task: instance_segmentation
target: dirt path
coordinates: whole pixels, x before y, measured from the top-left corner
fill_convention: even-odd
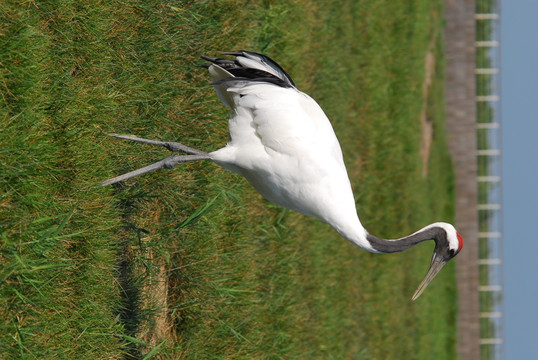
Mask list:
[[[426,177],[428,173],[428,165],[430,154],[430,150],[433,138],[433,122],[427,118],[427,113],[429,91],[435,71],[435,56],[432,51],[433,42],[430,42],[429,50],[425,58],[425,76],[422,88],[424,103],[420,115],[421,129],[422,135],[421,140],[420,153],[423,163],[422,175]]]
[[[460,360],[473,360],[480,359],[480,346],[478,274],[478,222],[477,201],[476,112],[475,97],[476,93],[474,69],[475,65],[475,22],[474,18],[475,0],[445,0],[445,27],[446,81],[445,90],[446,112],[446,123],[449,136],[449,146],[452,157],[455,173],[456,213],[456,225],[464,240],[464,249],[456,259],[459,304],[457,345]]]

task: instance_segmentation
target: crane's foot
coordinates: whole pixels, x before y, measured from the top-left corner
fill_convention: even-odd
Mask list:
[[[144,174],[148,172],[160,169],[173,169],[178,163],[201,160],[211,160],[209,153],[194,149],[177,142],[165,142],[140,138],[134,136],[115,134],[107,134],[110,136],[142,143],[164,147],[173,152],[178,152],[187,154],[189,155],[173,155],[147,166],[113,178],[107,180],[100,183],[104,186],[110,185],[124,180]]]

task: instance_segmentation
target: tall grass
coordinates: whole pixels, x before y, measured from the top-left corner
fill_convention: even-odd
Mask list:
[[[149,138],[178,141],[210,152],[226,143],[226,110],[215,96],[198,58],[202,54],[215,55],[221,50],[244,48],[268,53],[288,70],[302,89],[318,100],[331,119],[342,145],[363,223],[378,236],[397,237],[435,220],[452,220],[452,171],[445,144],[443,117],[443,70],[441,34],[441,1],[375,1],[352,2],[132,1],[91,2],[51,1],[24,3],[9,0],[0,5],[0,103],[1,134],[0,353],[10,359],[224,358],[265,359],[281,358],[442,359],[455,358],[455,282],[450,265],[416,304],[408,300],[427,267],[431,249],[425,245],[399,255],[377,256],[356,249],[323,224],[266,202],[240,178],[206,162],[190,163],[170,171],[157,172],[104,189],[98,182],[164,157],[167,151],[107,138],[105,132],[134,134]],[[423,178],[419,147],[421,139],[419,114],[425,102],[435,129],[428,176]],[[437,60],[436,77],[428,98],[423,100],[424,60],[433,38]]]

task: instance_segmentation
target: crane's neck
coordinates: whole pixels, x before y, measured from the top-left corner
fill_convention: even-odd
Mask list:
[[[332,224],[332,225],[338,233],[361,248],[370,252],[377,253],[391,253],[404,251],[415,245],[424,241],[431,240],[438,240],[440,233],[444,231],[439,225],[435,223],[427,226],[412,234],[398,239],[384,239],[370,234],[362,225],[357,217],[354,221],[347,221],[344,225]]]
[[[437,242],[440,234],[444,230],[432,224],[410,235],[398,239],[390,240],[377,237],[367,233],[367,240],[375,250],[381,253],[387,253],[400,252],[405,250],[424,241],[433,240]]]

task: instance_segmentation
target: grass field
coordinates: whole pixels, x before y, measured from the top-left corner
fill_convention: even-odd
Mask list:
[[[444,135],[443,108],[442,0],[299,1],[88,1],[49,1],[21,2],[8,0],[0,4],[0,355],[7,359],[455,359],[456,303],[454,268],[450,264],[415,304],[409,299],[430,264],[431,246],[423,245],[401,254],[379,256],[360,251],[320,222],[280,208],[262,199],[244,180],[208,162],[191,163],[104,188],[98,182],[165,157],[167,151],[107,138],[107,131],[184,143],[208,151],[226,144],[227,113],[214,94],[198,55],[243,48],[267,53],[285,67],[302,90],[312,95],[324,107],[340,139],[363,223],[373,234],[394,238],[434,221],[453,220],[452,170]],[[423,176],[421,117],[423,109],[434,128],[427,177]],[[424,96],[425,60],[428,51],[436,56],[433,80]]]

